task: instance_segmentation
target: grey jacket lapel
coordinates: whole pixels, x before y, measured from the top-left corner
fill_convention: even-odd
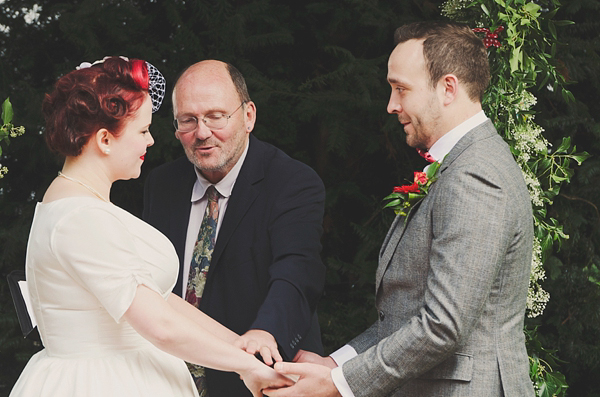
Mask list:
[[[379,260],[379,263],[376,274],[376,292],[378,289],[383,275],[389,264],[397,246],[405,230],[407,225],[414,215],[423,200],[416,202],[413,206],[406,217],[398,215],[395,219],[387,234],[381,249]]]

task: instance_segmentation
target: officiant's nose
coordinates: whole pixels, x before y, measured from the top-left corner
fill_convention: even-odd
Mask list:
[[[213,134],[210,128],[206,126],[205,122],[200,121],[195,131],[194,130],[195,137],[199,140],[203,140],[201,141],[208,139]]]

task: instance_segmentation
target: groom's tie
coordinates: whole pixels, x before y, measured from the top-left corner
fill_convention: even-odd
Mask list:
[[[417,148],[416,149],[417,151],[420,156],[424,158],[429,162],[432,163],[436,161],[430,153],[421,149]]]
[[[218,201],[219,194],[214,186],[212,185],[207,189],[206,194],[208,201],[206,209],[201,225],[196,243],[194,247],[187,286],[185,300],[194,306],[199,307],[203,292],[215,244],[217,224],[219,214]],[[201,397],[208,397],[206,386],[205,371],[204,367],[198,366],[193,364],[187,363],[197,388]]]

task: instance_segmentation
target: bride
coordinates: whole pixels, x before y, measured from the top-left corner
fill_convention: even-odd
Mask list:
[[[91,65],[86,63],[59,79],[53,92],[45,97],[42,108],[46,121],[45,137],[50,149],[66,157],[63,168],[48,188],[41,203],[37,204],[27,248],[26,271],[28,285],[40,334],[45,348],[31,358],[11,392],[11,396],[198,396],[197,391],[184,361],[220,370],[238,372],[255,397],[260,396],[262,388],[287,386],[292,382],[278,374],[254,357],[233,345],[239,339],[237,335],[202,313],[171,292],[177,278],[178,260],[174,248],[166,237],[155,229],[108,201],[112,182],[139,177],[147,148],[154,142],[149,130],[153,111],[157,110],[164,95],[164,80],[158,70],[145,61],[113,56]]]

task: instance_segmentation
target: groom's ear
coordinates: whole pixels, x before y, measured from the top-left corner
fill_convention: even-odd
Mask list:
[[[459,90],[465,88],[460,86],[458,78],[453,74],[447,74],[441,78],[438,84],[439,89],[443,98],[443,104],[448,105],[452,103],[456,98],[459,93]]]

